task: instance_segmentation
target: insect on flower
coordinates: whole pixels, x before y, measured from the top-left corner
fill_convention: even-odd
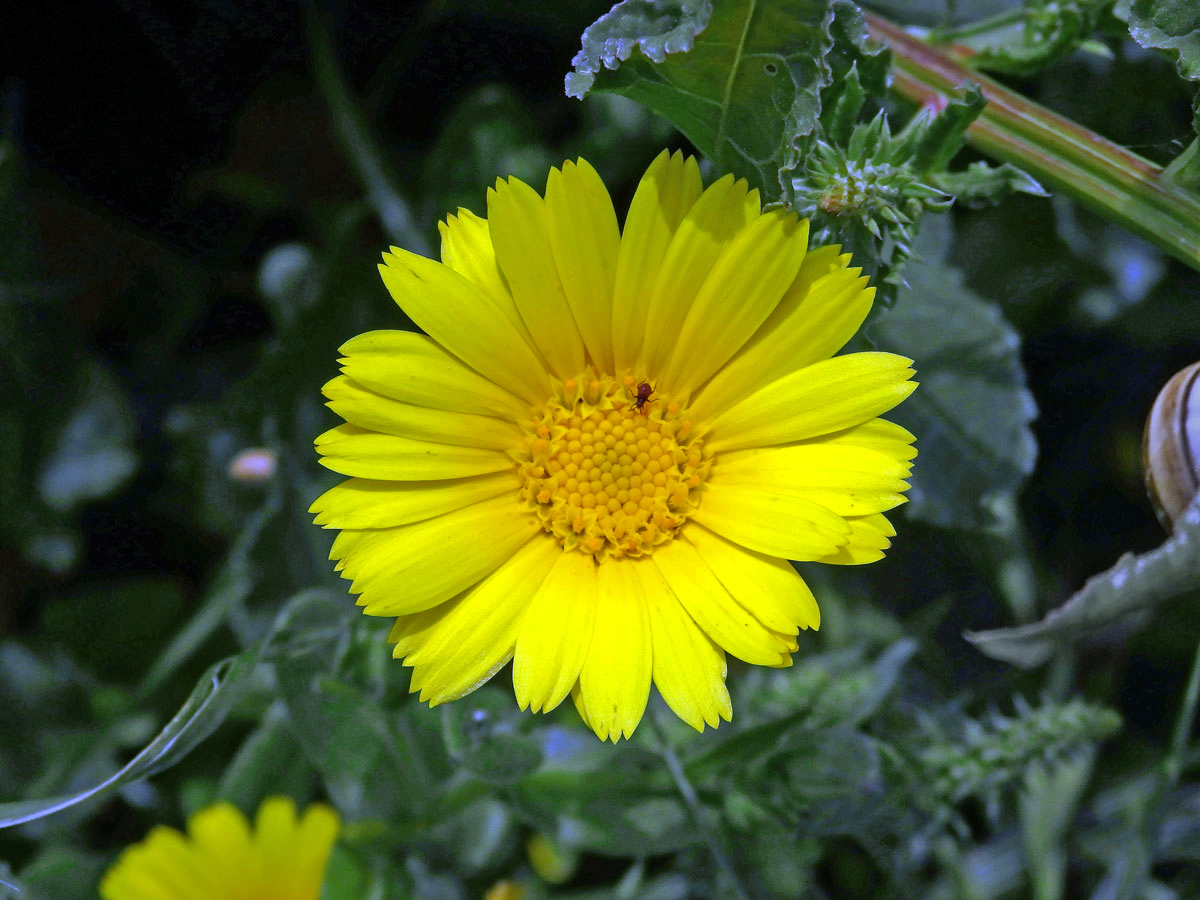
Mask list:
[[[641,382],[637,387],[634,405],[634,409],[641,411],[644,416],[649,414],[645,409],[646,403],[655,402],[650,399],[656,388],[651,386],[648,382]]]

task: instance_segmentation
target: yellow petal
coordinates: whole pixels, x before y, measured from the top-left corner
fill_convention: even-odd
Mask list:
[[[446,265],[398,248],[393,248],[379,268],[389,292],[409,317],[440,345],[484,377],[530,403],[541,403],[549,396],[550,386],[542,361],[537,354],[522,338],[503,312],[490,303],[481,289]]]
[[[792,211],[780,209],[759,216],[725,245],[691,304],[681,329],[669,348],[669,359],[658,377],[674,391],[687,394],[705,381],[734,355],[768,318],[794,280],[804,257],[808,239],[808,221],[798,219]]]
[[[699,506],[693,514],[692,520],[743,546],[767,555],[796,560],[810,560],[833,553],[847,541],[850,530],[843,517],[816,503],[794,495],[770,492],[764,488],[710,479],[705,485]]]
[[[761,356],[770,356],[772,365],[788,363],[788,368],[799,368],[829,358],[839,351],[859,329],[873,305],[875,290],[859,268],[839,268],[808,285],[803,285],[799,279],[764,326],[777,340],[747,350]]]
[[[379,433],[349,425],[340,425],[320,435],[315,442],[322,464],[340,474],[371,479],[415,481],[453,479],[511,470],[514,464],[507,454],[494,450],[423,441]]]
[[[864,352],[837,357],[813,364],[774,381],[732,407],[713,422],[705,445],[710,451],[718,452],[799,441],[858,425],[897,405],[917,386],[907,379],[912,375],[911,360],[888,353]]]
[[[891,457],[874,449],[827,442],[813,442],[729,452],[718,457],[708,481],[711,486],[722,484],[756,486],[769,493],[784,493],[816,503],[842,516],[860,516],[886,511],[905,501],[901,493],[909,488],[905,480],[911,470],[911,464]]]
[[[583,702],[578,682],[577,680],[570,692],[570,695],[577,712],[584,725],[594,732],[596,731],[588,717],[589,709]]]
[[[295,896],[301,900],[318,900],[332,848],[340,828],[340,821],[337,812],[327,805],[317,803],[308,807],[303,814],[293,835],[290,850],[283,859],[287,871],[292,872],[296,893],[288,896]],[[299,893],[305,889],[309,893]]]
[[[292,838],[296,823],[297,813],[295,802],[291,798],[282,796],[272,796],[263,801],[256,814],[253,838],[255,844],[260,847],[281,837]]]
[[[685,611],[657,568],[651,565],[640,564],[634,568],[642,581],[648,607],[653,653],[653,681],[664,701],[681,719],[700,732],[706,725],[716,727],[721,719],[729,721],[732,715],[731,701],[725,683],[727,669],[724,652],[709,638]]]
[[[856,426],[813,439],[813,441],[838,446],[858,447],[877,451],[896,461],[910,461],[918,455],[918,451],[912,444],[916,439],[914,435],[906,429],[889,421],[879,418],[875,418]]]
[[[590,357],[601,371],[613,372],[612,329],[613,291],[620,237],[616,215],[606,187],[595,169],[581,158],[577,163],[565,162],[561,169],[552,169],[548,178],[545,201],[551,247],[564,292]]]
[[[529,404],[470,369],[426,335],[393,330],[367,332],[354,338],[341,347],[343,373],[365,387],[385,396],[416,405],[466,413],[498,416],[515,422],[528,416]]]
[[[619,251],[614,289],[612,329],[616,372],[632,369],[637,363],[649,306],[650,290],[656,281],[663,258],[681,220],[701,195],[703,188],[696,159],[676,151],[673,155],[664,150],[649,167],[639,183],[626,218]]]
[[[219,894],[224,886],[222,875],[213,865],[213,861],[198,853],[179,831],[158,825],[149,833],[144,841],[125,850],[116,863],[105,875],[98,890],[104,900],[206,900]]]
[[[245,871],[251,867],[252,851],[252,836],[249,824],[244,815],[232,804],[221,802],[205,808],[192,816],[188,823],[188,836],[198,855],[202,855],[221,862],[224,868]]]
[[[552,373],[562,380],[578,375],[584,369],[584,345],[562,285],[554,258],[545,203],[532,188],[515,178],[497,181],[496,188],[488,191],[488,216],[497,261],[522,318]]]
[[[247,881],[255,879],[271,885],[274,889],[289,897],[295,896],[304,900],[316,900],[319,883],[312,889],[304,891],[295,862],[301,858],[300,853],[304,848],[296,846],[296,810],[294,801],[285,797],[270,797],[262,803],[256,816],[253,840],[256,871],[243,873]]]
[[[329,528],[378,529],[417,522],[505,494],[516,496],[522,483],[514,469],[487,475],[443,481],[403,482],[352,478],[335,486],[320,496],[309,508],[309,512],[317,514],[314,523]]]
[[[805,279],[806,269],[802,267],[796,281],[761,327],[734,358],[712,377],[696,397],[692,407],[699,416],[712,417],[783,375],[827,358],[838,352],[860,327],[872,305],[874,289],[867,286],[867,278],[859,276],[860,269],[837,268],[812,283]]]
[[[597,585],[596,566],[589,555],[568,551],[561,554],[535,594],[523,621],[514,654],[513,676],[515,692],[520,708],[535,712],[551,710],[561,703],[574,686],[589,651],[597,609]]]
[[[523,438],[521,430],[513,423],[500,418],[427,407],[404,402],[374,392],[343,375],[333,379],[321,389],[329,401],[326,405],[350,424],[374,431],[415,439],[455,445],[506,450],[520,446]]]
[[[457,216],[448,216],[444,223],[438,223],[442,241],[441,257],[444,263],[482,289],[495,306],[508,320],[530,347],[536,347],[501,274],[496,259],[488,221],[461,207]]]
[[[521,509],[512,497],[503,496],[425,521],[394,528],[362,531],[343,530],[335,540],[330,556],[343,562],[342,576],[353,580],[351,592],[362,595],[358,601],[368,615],[395,616],[418,612],[443,602],[476,583],[497,568],[540,529],[536,518]]]
[[[441,622],[459,606],[470,591],[469,589],[463,593],[442,603],[419,612],[398,616],[389,631],[387,641],[393,645],[393,658],[405,660],[425,644],[437,630]],[[414,685],[410,685],[410,694],[419,688]]]
[[[585,721],[601,739],[615,741],[622,736],[629,738],[641,719],[648,699],[652,673],[652,660],[650,626],[641,580],[634,569],[650,563],[643,561],[622,560],[599,565],[597,569],[599,596],[591,642],[579,675],[577,704],[586,710]]]
[[[876,561],[884,557],[883,551],[890,547],[890,537],[895,536],[895,529],[881,513],[847,520],[851,528],[850,540],[835,553],[815,560],[822,563],[846,565],[858,565]]]
[[[757,192],[748,192],[746,182],[728,174],[706,189],[681,222],[665,253],[653,286],[644,325],[640,370],[655,378],[672,350],[674,341],[700,288],[704,283],[725,243],[748,224],[757,210],[750,211],[747,202],[752,193],[757,198]]]
[[[420,690],[420,700],[435,705],[457,699],[474,690],[488,680],[512,658],[521,626],[534,594],[563,551],[550,537],[534,537],[486,579],[464,594],[458,603],[442,605],[448,610],[425,634],[420,644],[411,651],[404,663],[415,667],[411,690]]]
[[[650,558],[672,592],[689,615],[715,643],[729,653],[749,663],[779,667],[790,665],[790,652],[797,648],[794,640],[767,628],[729,594],[693,546],[684,540],[677,539],[657,547]]]
[[[809,249],[796,279],[788,293],[798,292],[802,295],[813,282],[833,272],[846,269],[853,256],[848,253],[841,253],[840,245],[824,245],[820,247]]]
[[[787,561],[753,551],[730,542],[702,527],[694,526],[687,529],[684,536],[704,560],[723,586],[737,602],[770,628],[781,633],[794,634],[797,628],[818,628],[820,623],[819,609],[812,593],[802,578]]]

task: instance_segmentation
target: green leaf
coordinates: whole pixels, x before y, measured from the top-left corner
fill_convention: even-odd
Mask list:
[[[1193,0],[1118,0],[1113,12],[1128,23],[1131,38],[1144,48],[1166,50],[1176,55],[1176,63],[1181,76],[1189,80],[1200,80],[1200,5]]]
[[[276,518],[282,505],[280,484],[274,482],[260,507],[244,521],[244,525],[223,561],[199,608],[184,626],[178,629],[144,676],[138,697],[149,697],[212,636],[229,618],[234,608],[248,597],[257,583],[251,553],[261,540],[264,529]]]
[[[945,722],[957,735],[939,735],[934,720],[928,721],[920,732],[915,758],[919,770],[915,773],[914,788],[920,793],[917,802],[936,808],[939,804],[954,805],[971,796],[985,796],[1025,777],[1031,763],[1061,759],[1109,738],[1122,727],[1121,715],[1109,708],[1077,699],[1062,701],[1045,700],[1038,706],[1031,706],[1019,695],[1014,698],[1015,715],[1007,715],[994,710],[977,719],[963,717],[960,712]]]
[[[248,735],[229,762],[220,780],[216,795],[243,808],[252,808],[262,797],[274,794],[301,796],[310,789],[312,771],[291,732],[283,705],[277,702],[263,715],[261,724]]]
[[[976,51],[969,61],[973,68],[1025,76],[1034,74],[1083,45],[1097,52],[1106,53],[1107,49],[1102,43],[1091,44],[1090,39],[1098,24],[1101,16],[1111,4],[1111,0],[1031,0],[1025,5],[1023,22],[1006,28],[988,29],[977,39],[968,38],[962,42]]]
[[[444,760],[433,757],[429,740],[423,740],[408,712],[418,712],[420,725],[435,729],[438,721],[425,710],[410,703],[400,714],[384,705],[382,699],[344,677],[343,666],[352,655],[351,624],[355,610],[345,596],[329,590],[309,590],[296,595],[279,615],[264,660],[272,663],[294,736],[311,765],[321,774],[335,806],[348,818],[373,817],[387,819],[401,813],[413,819],[437,799],[436,787]],[[370,629],[371,646],[384,639],[369,622],[359,624]]]
[[[855,833],[867,826],[882,797],[883,780],[878,745],[874,739],[851,728],[840,727],[826,730],[798,732],[772,756],[759,775],[759,796],[775,799],[775,812],[794,825],[805,835],[826,835]]]
[[[570,848],[612,855],[640,856],[670,853],[700,840],[659,759],[632,745],[608,751],[606,759],[585,770],[540,769],[517,782],[515,800],[518,809],[542,832],[560,835]]]
[[[0,860],[0,900],[27,900],[29,894],[13,875],[8,863]]]
[[[828,30],[833,43],[825,57],[832,73],[822,93],[822,107],[836,104],[844,91],[846,80],[855,73],[867,95],[881,100],[886,95],[891,77],[891,51],[885,47],[869,41],[865,17],[859,7],[852,2],[833,2],[832,7],[833,17]]]
[[[1196,573],[1200,571],[1200,503],[1195,502],[1176,520],[1174,533],[1159,548],[1140,555],[1125,553],[1113,567],[1093,577],[1065,603],[1036,624],[969,633],[965,635],[983,654],[1024,668],[1032,668],[1045,662],[1061,651],[1081,641],[1093,639],[1114,631],[1135,629],[1145,622],[1150,612],[1163,602],[1197,589]]]
[[[1193,99],[1193,114],[1192,123],[1193,133],[1196,135],[1182,152],[1177,155],[1164,169],[1164,176],[1185,187],[1195,190],[1200,190],[1200,91],[1199,89]]]
[[[1028,767],[1019,801],[1022,840],[1031,879],[1035,886],[1035,896],[1049,899],[1062,897],[1065,884],[1067,855],[1066,842],[1085,789],[1093,774],[1096,753],[1092,747],[1086,746],[1071,756],[1055,762],[1039,761]]]
[[[937,187],[954,197],[955,203],[968,206],[994,205],[1017,193],[1022,193],[1040,197],[1049,197],[1048,192],[1026,172],[1008,163],[994,166],[982,161],[969,164],[965,170],[941,172],[931,175],[931,182]]]
[[[906,667],[918,650],[918,641],[905,638],[894,642],[870,664],[846,673],[845,684],[833,684],[818,698],[813,710],[814,721],[829,725],[860,725],[876,713],[896,687]]]
[[[840,145],[847,143],[850,139],[866,101],[867,95],[862,85],[860,76],[856,67],[848,72],[843,82],[843,89],[833,103],[826,106],[823,112],[823,125],[828,138]]]
[[[713,10],[713,0],[679,0],[675,2],[654,3],[649,0],[623,0],[583,32],[581,50],[572,61],[573,71],[565,77],[565,91],[568,96],[582,99],[593,87],[601,68],[615,69],[637,50],[650,61],[662,62],[668,53],[684,53],[692,49],[695,37],[708,26]]]
[[[734,707],[741,711],[740,725],[743,729],[753,722],[766,722],[718,745],[711,752],[712,760],[726,759],[742,745],[750,749],[768,744],[758,737],[775,734],[780,721],[801,713],[796,720],[801,727],[811,730],[861,724],[873,716],[895,689],[907,665],[919,648],[915,640],[904,638],[894,642],[874,660],[865,659],[866,646],[861,644],[853,648],[809,656],[787,671],[755,668],[745,672],[735,685]]]
[[[868,332],[878,346],[914,359],[919,386],[912,396],[886,416],[915,433],[919,452],[915,462],[907,512],[915,518],[946,528],[984,529],[999,524],[998,507],[1007,504],[1020,489],[1034,465],[1037,446],[1030,426],[1037,409],[1025,383],[1018,334],[997,307],[979,298],[964,285],[961,272],[937,261],[935,229],[945,225],[927,216],[917,253],[925,258],[907,267],[908,288],[902,291],[895,307],[875,321]]]
[[[658,4],[642,0],[625,0],[587,29],[565,86],[568,95],[581,98],[591,91],[612,91],[639,101],[673,123],[718,168],[744,177],[770,201],[784,196],[789,180],[783,176],[798,164],[800,139],[814,132],[821,109],[821,92],[832,76],[825,57],[835,41],[830,32],[835,6],[851,17],[856,11],[853,5],[825,0],[784,0],[768,3],[751,0],[687,0]]]
[[[107,862],[102,856],[67,845],[50,844],[44,846],[32,860],[22,867],[21,878],[27,893],[19,896],[40,898],[50,900],[91,896]],[[4,896],[0,889],[0,897]]]
[[[492,798],[485,798],[465,807],[458,816],[431,832],[430,836],[456,849],[458,869],[468,875],[474,875],[503,865],[505,860],[517,846],[522,828],[508,805]]]
[[[1169,799],[1159,835],[1159,843],[1156,854],[1158,862],[1181,862],[1200,863],[1200,810],[1196,809],[1194,783],[1177,791]]]
[[[512,699],[510,692],[485,688],[472,694],[470,698],[441,708],[444,743],[457,767],[490,784],[501,785],[511,784],[538,768],[543,759],[543,753],[526,717],[515,718]]]
[[[919,173],[936,172],[945,168],[964,143],[967,129],[978,117],[987,102],[977,84],[969,83],[963,87],[962,97],[952,97],[941,112],[927,119],[918,117],[913,124],[927,122],[927,127],[916,127],[919,137],[913,152],[912,165]]]
[[[0,828],[15,826],[39,819],[89,800],[107,796],[121,787],[147,778],[176,764],[219,726],[232,706],[240,696],[254,669],[257,651],[247,651],[216,663],[203,675],[182,707],[152,741],[116,774],[92,787],[74,794],[41,800],[21,801],[0,804]]]

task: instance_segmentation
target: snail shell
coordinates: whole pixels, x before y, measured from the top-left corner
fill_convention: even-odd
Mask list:
[[[1143,466],[1147,489],[1159,520],[1169,532],[1174,522],[1200,490],[1200,389],[1196,384],[1200,376],[1200,363],[1194,363],[1174,375],[1159,393],[1148,418],[1143,441]]]

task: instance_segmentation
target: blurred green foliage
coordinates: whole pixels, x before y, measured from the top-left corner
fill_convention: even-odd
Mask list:
[[[664,2],[510,4],[441,0],[390,14],[348,3],[322,16],[189,4],[194,29],[142,9],[123,18],[125,64],[169,76],[217,117],[218,151],[193,149],[194,133],[146,96],[112,98],[113,108],[39,90],[34,67],[5,85],[0,159],[0,661],[0,825],[0,895],[65,900],[94,895],[98,876],[124,846],[220,797],[250,810],[267,794],[328,798],[348,824],[329,871],[326,898],[467,898],[508,877],[536,898],[1189,898],[1200,883],[1200,772],[1192,728],[1197,686],[1187,675],[1200,626],[1194,523],[1165,544],[1140,489],[1140,424],[1160,384],[1200,352],[1200,277],[1146,243],[1041,191],[1015,167],[993,165],[962,146],[978,95],[915,112],[886,96],[887,54],[866,42],[861,11],[847,0]],[[730,665],[735,721],[697,736],[655,699],[633,740],[602,745],[567,709],[540,718],[518,712],[504,674],[464,700],[430,711],[407,694],[407,671],[390,658],[385,623],[360,617],[325,559],[330,536],[311,526],[306,507],[335,477],[317,467],[310,441],[333,421],[319,399],[342,341],[367,329],[412,327],[379,284],[374,264],[389,241],[435,248],[437,218],[463,205],[482,213],[487,186],[512,173],[541,189],[548,166],[582,154],[600,170],[623,209],[637,177],[662,146],[689,147],[714,175],[730,170],[814,217],[814,237],[846,246],[886,295],[859,341],[914,357],[922,386],[896,417],[920,437],[913,489],[888,560],[862,569],[802,567],[823,605],[823,624],[786,671]],[[1188,2],[876,4],[875,9],[975,50],[979,67],[1015,77],[1018,90],[1186,175],[1199,31]],[[70,132],[34,126],[75,116],[94,129],[122,103],[161,123],[180,181],[145,198],[133,173],[117,189],[58,147]],[[1036,623],[1100,572],[1060,618]],[[68,52],[27,29],[38,53]],[[88,147],[120,170],[121,152]]]

